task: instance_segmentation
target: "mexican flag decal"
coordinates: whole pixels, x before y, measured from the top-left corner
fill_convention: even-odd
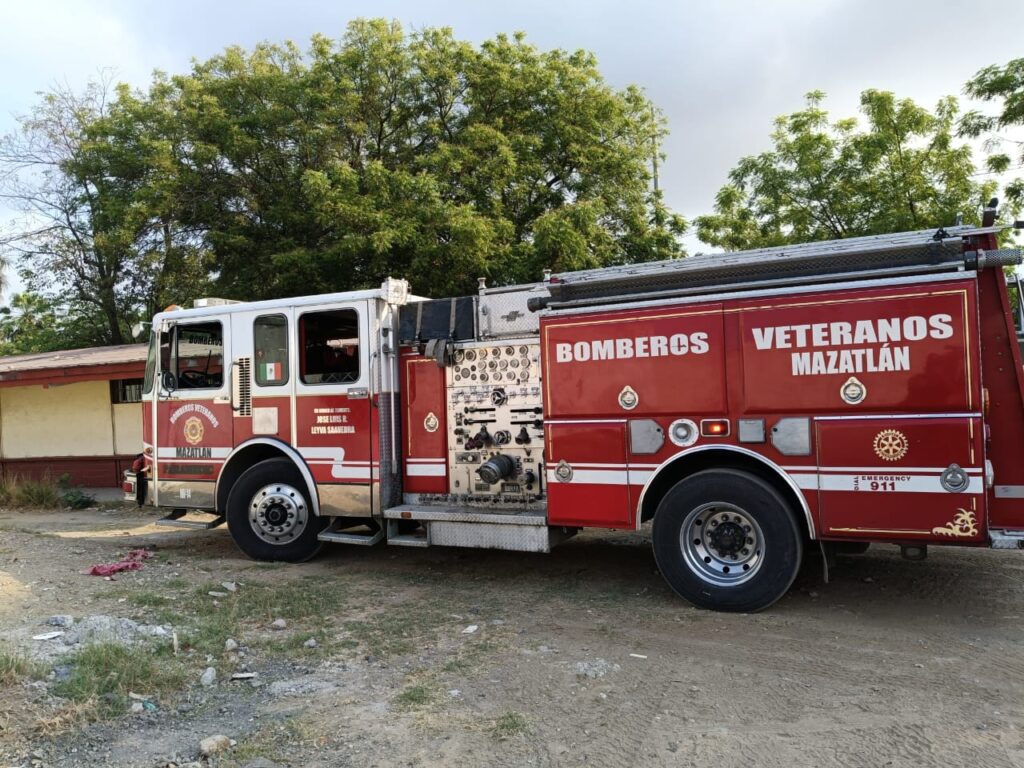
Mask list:
[[[263,363],[264,371],[264,379],[270,381],[275,381],[282,378],[282,365],[279,361],[272,363]]]

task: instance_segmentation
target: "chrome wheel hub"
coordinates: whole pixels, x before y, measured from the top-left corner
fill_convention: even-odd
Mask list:
[[[697,507],[686,516],[680,530],[680,546],[684,561],[690,570],[708,584],[721,587],[737,586],[751,579],[762,566],[764,554],[764,537],[756,521],[740,507],[722,502],[713,502]]]
[[[271,544],[286,544],[299,537],[307,525],[308,513],[304,497],[300,491],[286,484],[272,484],[262,488],[255,493],[249,504],[249,519],[252,529],[260,539]]]

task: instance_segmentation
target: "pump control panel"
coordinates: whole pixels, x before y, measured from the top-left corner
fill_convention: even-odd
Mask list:
[[[481,506],[535,506],[544,503],[544,425],[539,344],[534,341],[505,340],[502,344],[476,342],[457,345],[447,372],[449,471],[451,501]]]

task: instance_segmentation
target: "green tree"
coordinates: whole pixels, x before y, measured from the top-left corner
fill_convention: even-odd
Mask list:
[[[0,140],[0,192],[26,212],[22,225],[0,237],[0,254],[16,259],[25,271],[29,291],[84,319],[90,343],[122,343],[132,322],[170,304],[213,292],[240,300],[365,288],[390,275],[409,277],[418,293],[448,294],[471,291],[479,274],[499,283],[536,280],[545,268],[561,270],[680,256],[684,220],[670,212],[652,187],[651,167],[666,129],[661,115],[637,87],[615,90],[605,83],[591,53],[537,50],[520,35],[497,37],[477,47],[455,39],[450,29],[428,29],[407,35],[398,23],[357,19],[340,41],[316,36],[305,53],[292,43],[258,45],[250,51],[235,46],[179,75],[156,74],[145,93],[103,79],[78,94],[62,87],[45,94],[15,134]]]
[[[886,91],[868,90],[861,94],[861,109],[868,125],[862,128],[855,117],[831,121],[821,104],[825,94],[812,91],[803,110],[777,118],[772,136],[773,150],[741,159],[717,195],[713,213],[696,219],[698,235],[703,242],[733,250],[935,227],[952,223],[959,212],[968,221],[977,221],[980,204],[989,197],[994,185],[976,181],[970,146],[954,142],[959,105],[952,97],[942,99],[933,112]]]
[[[339,42],[316,36],[305,56],[295,45],[261,45],[248,52],[236,47],[195,66],[190,74],[162,79],[154,87],[173,91],[179,121],[190,140],[177,174],[188,202],[182,212],[183,225],[203,234],[213,256],[218,291],[243,299],[370,286],[390,274],[409,277],[418,292],[440,294],[471,290],[479,274],[501,283],[538,279],[543,268],[568,269],[682,255],[677,237],[686,226],[652,193],[649,162],[666,128],[660,115],[638,89],[613,90],[603,80],[591,53],[537,50],[521,36],[499,36],[477,48],[454,38],[450,29],[430,29],[407,35],[398,23],[358,19]]]
[[[88,345],[98,329],[89,326],[89,318],[86,314],[74,312],[68,313],[64,306],[51,299],[29,292],[22,292],[12,296],[8,305],[0,308],[0,355],[10,355],[43,352]]]
[[[76,339],[83,344],[119,344],[129,340],[126,329],[139,314],[150,315],[159,299],[161,281],[183,247],[173,242],[172,230],[175,208],[171,195],[175,165],[164,128],[150,102],[139,102],[124,85],[115,90],[107,78],[89,84],[81,94],[62,87],[45,94],[32,113],[20,119],[20,130],[0,140],[0,194],[20,207],[24,215],[22,226],[0,238],[0,254],[19,260],[29,290],[84,318],[83,329],[92,329],[89,337]],[[191,276],[204,283],[206,274],[196,275],[193,269]]]
[[[1024,58],[1017,58],[1002,66],[992,65],[982,69],[966,84],[964,91],[970,97],[998,105],[998,111],[993,114],[987,114],[979,110],[973,110],[964,114],[960,124],[962,135],[973,137],[985,136],[987,149],[986,166],[990,172],[1001,175],[1024,168],[1024,139],[1018,129],[1016,137],[1011,132],[1024,126]],[[1018,212],[1024,208],[1024,177],[1017,176],[1006,183],[1004,192],[1006,200],[1013,212]]]

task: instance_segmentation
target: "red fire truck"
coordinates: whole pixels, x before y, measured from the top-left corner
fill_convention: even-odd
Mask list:
[[[898,544],[907,557],[922,558],[929,544],[1021,548],[1024,543],[1024,384],[1005,267],[1021,262],[1021,251],[998,248],[994,207],[980,225],[866,237],[545,276],[536,284],[480,289],[477,296],[432,300],[411,295],[406,281],[390,279],[375,290],[246,303],[208,300],[154,318],[144,389],[144,452],[124,480],[130,498],[167,509],[163,523],[207,527],[225,523],[238,546],[253,558],[297,562],[312,558],[325,542],[423,547],[437,545],[544,552],[584,528],[634,530],[650,522],[655,560],[671,588],[700,607],[749,612],[769,606],[788,590],[809,547],[826,555],[882,542]]]

